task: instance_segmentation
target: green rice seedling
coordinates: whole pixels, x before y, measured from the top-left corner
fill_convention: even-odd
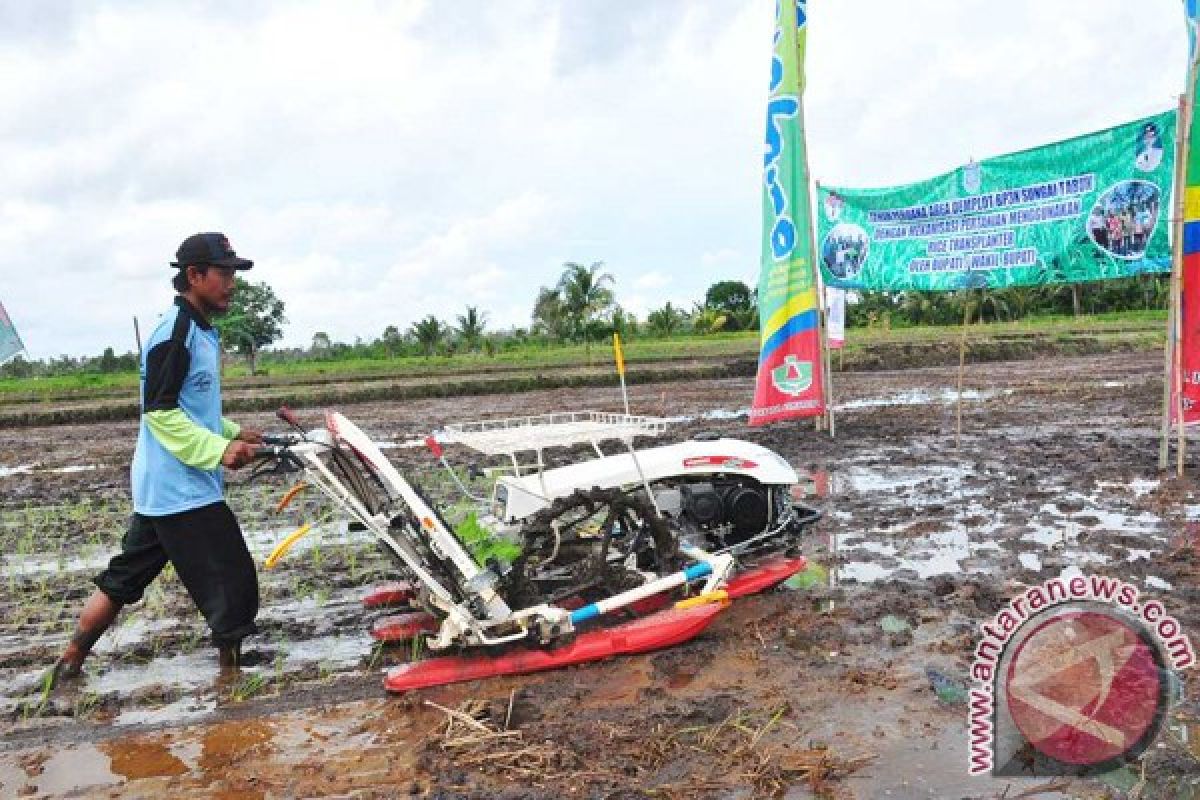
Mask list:
[[[261,673],[256,673],[245,674],[241,679],[233,688],[231,692],[231,699],[235,702],[240,703],[258,695],[264,690],[267,685],[267,678]]]
[[[75,701],[73,712],[76,719],[88,719],[98,707],[101,699],[101,695],[91,691],[83,692]]]
[[[189,653],[193,652],[199,648],[204,638],[204,629],[194,624],[190,629],[188,637],[184,641],[182,645],[184,652]]]
[[[371,651],[364,668],[368,671],[373,671],[382,665],[385,648],[384,642],[378,641],[372,645]]]

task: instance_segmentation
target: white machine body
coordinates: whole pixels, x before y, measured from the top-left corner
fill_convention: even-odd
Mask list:
[[[767,448],[738,439],[721,438],[708,440],[692,440],[670,445],[638,449],[635,456],[629,452],[605,456],[566,466],[518,476],[507,475],[497,478],[493,496],[493,513],[505,523],[512,523],[526,518],[549,505],[557,498],[567,496],[578,489],[627,487],[645,483],[652,485],[663,480],[684,480],[719,474],[748,476],[764,485],[790,486],[799,482],[798,474],[785,459]]]

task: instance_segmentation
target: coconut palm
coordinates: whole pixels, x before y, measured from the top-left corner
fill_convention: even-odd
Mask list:
[[[611,274],[602,271],[604,262],[595,262],[586,267],[575,262],[566,262],[556,288],[562,299],[562,304],[569,320],[574,338],[583,338],[590,351],[590,332],[596,329],[595,323],[613,308],[615,302],[613,288],[615,282]]]
[[[458,324],[456,330],[459,337],[468,350],[475,351],[479,349],[483,339],[485,331],[487,314],[472,306],[467,306],[465,314],[458,315],[457,320]]]
[[[684,311],[673,307],[672,303],[668,301],[665,306],[649,313],[647,317],[647,327],[654,333],[661,336],[669,336],[682,329],[685,317]]]
[[[427,358],[434,354],[447,337],[450,329],[433,315],[429,315],[411,326],[410,333],[417,342],[423,354]]]

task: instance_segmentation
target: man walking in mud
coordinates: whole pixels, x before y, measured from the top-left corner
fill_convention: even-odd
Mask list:
[[[76,631],[48,678],[51,685],[80,674],[84,659],[124,605],[140,602],[144,591],[169,561],[208,623],[221,667],[237,667],[243,638],[254,632],[259,599],[256,570],[236,518],[224,501],[222,466],[236,470],[253,460],[262,433],[238,426],[221,416],[219,339],[210,318],[227,311],[233,294],[235,272],[251,268],[254,262],[238,257],[222,233],[201,233],[186,238],[177,251],[173,284],[178,297],[148,339],[141,363],[141,423],[131,470],[134,511],[120,551],[94,580],[97,587],[83,608]]]

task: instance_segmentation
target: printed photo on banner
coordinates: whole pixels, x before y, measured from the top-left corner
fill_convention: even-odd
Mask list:
[[[1161,133],[1157,124],[1151,122],[1145,124],[1139,134],[1136,147],[1135,165],[1140,171],[1149,172],[1158,168],[1163,160],[1165,150],[1162,139]]]
[[[1089,235],[1098,247],[1116,258],[1131,260],[1141,259],[1156,228],[1159,215],[1161,195],[1158,186],[1144,181],[1124,181],[1110,188],[1102,194],[1091,211],[1088,222]]]
[[[863,228],[854,224],[844,223],[835,226],[826,236],[822,244],[822,260],[825,266],[832,274],[841,279],[853,278],[857,275],[868,256],[870,244],[869,236]]]
[[[826,218],[832,222],[836,222],[840,219],[845,202],[836,192],[832,192],[825,197],[824,207]]]

